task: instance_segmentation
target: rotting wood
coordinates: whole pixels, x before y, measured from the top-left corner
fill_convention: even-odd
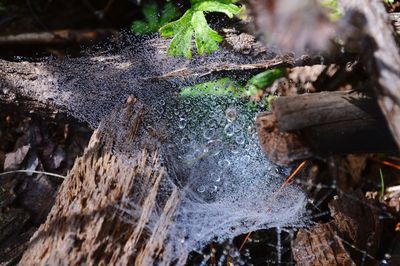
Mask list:
[[[256,125],[260,144],[267,156],[271,161],[280,165],[288,165],[295,161],[312,157],[313,153],[299,134],[291,132],[284,132],[280,131],[277,125],[277,121],[275,115],[270,112],[259,113],[256,119]]]
[[[272,104],[272,113],[262,113],[258,115],[256,121],[260,142],[269,159],[281,165],[286,165],[294,161],[321,155],[353,153],[362,152],[396,152],[397,149],[380,111],[374,100],[355,92],[324,92],[318,93],[279,97]]]
[[[329,204],[330,211],[335,223],[338,232],[346,242],[356,247],[358,249],[350,248],[349,249],[351,256],[357,264],[374,265],[377,263],[377,257],[382,238],[383,222],[379,218],[379,212],[380,208],[372,201],[367,201],[360,192],[348,192],[334,198]]]
[[[48,217],[31,239],[29,246],[19,265],[76,265],[80,264],[97,265],[153,265],[157,262],[163,265],[170,265],[172,258],[167,256],[170,251],[164,242],[176,210],[180,202],[180,198],[176,188],[170,187],[169,194],[165,190],[169,182],[165,182],[166,170],[161,164],[158,140],[147,133],[142,127],[138,136],[132,142],[118,143],[101,125],[93,135],[84,155],[76,160],[72,170],[60,188],[55,204]],[[126,104],[117,110],[107,119],[103,121],[110,128],[119,121],[124,121],[128,128],[135,120],[144,119],[142,111],[143,105],[137,101],[130,98]],[[160,218],[155,224],[151,223],[152,216],[159,212],[155,210],[161,210]],[[112,154],[115,149],[129,152],[129,156]],[[122,130],[117,134],[127,134],[121,139],[127,139],[130,133],[128,129]],[[185,261],[188,254],[180,254],[179,260]],[[157,194],[163,184],[164,193],[162,197]],[[136,203],[134,210],[129,206]]]
[[[324,224],[318,224],[308,229],[300,229],[292,245],[294,258],[297,263],[296,265],[303,266],[307,266],[311,265],[315,266],[334,265],[342,265],[351,266],[356,265],[352,260],[349,254],[346,250],[342,241],[338,238],[333,225],[329,222]]]

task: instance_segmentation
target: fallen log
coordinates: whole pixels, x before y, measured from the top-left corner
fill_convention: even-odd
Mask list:
[[[295,51],[301,51],[307,47],[325,51],[329,49],[330,40],[334,37],[334,30],[344,42],[346,49],[360,55],[361,63],[367,70],[374,85],[376,98],[382,111],[399,149],[400,147],[400,56],[396,33],[383,4],[381,0],[361,0],[349,1],[345,0],[339,1],[346,14],[342,22],[335,25],[327,18],[321,7],[312,8],[318,1],[302,1],[292,5],[292,9],[287,10],[288,3],[284,1],[275,2],[271,1],[261,1],[253,0],[248,3],[253,14],[256,25],[262,34],[268,35],[269,41],[274,41],[285,47]],[[396,20],[396,15],[391,17]]]
[[[324,156],[334,154],[340,154],[366,152],[396,152],[397,148],[378,106],[373,99],[356,92],[324,92],[294,96],[279,97],[272,102],[272,112],[261,113],[257,117],[256,121],[260,142],[268,157],[277,164],[286,165],[294,161],[309,158],[315,156]]]

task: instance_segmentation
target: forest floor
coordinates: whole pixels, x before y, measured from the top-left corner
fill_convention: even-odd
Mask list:
[[[309,211],[317,224],[330,226],[324,228],[316,226],[295,232],[299,236],[295,242],[285,234],[281,238],[282,260],[290,264],[304,255],[292,253],[293,247],[300,247],[308,240],[318,238],[306,253],[324,252],[324,237],[334,228],[339,229],[337,235],[344,246],[328,252],[340,256],[342,247],[358,265],[371,265],[375,263],[387,261],[391,265],[400,265],[400,157],[395,154],[368,154],[331,156],[322,160],[315,159],[297,163],[293,169],[300,165],[298,173],[293,177],[304,189],[310,197]],[[36,170],[44,173],[36,174],[16,173],[0,176],[0,264],[11,265],[16,264],[27,245],[29,239],[40,224],[44,222],[54,202],[62,178],[46,175],[47,171],[64,177],[72,167],[76,158],[82,155],[93,131],[86,124],[56,113],[51,121],[34,114],[21,113],[15,105],[0,106],[0,172],[19,170]],[[17,1],[8,8],[16,12],[4,13],[0,20],[0,31],[2,36],[19,33],[52,31],[60,28],[75,32],[84,28],[90,28],[100,42],[104,40],[103,29],[108,37],[124,27],[128,27],[132,20],[140,15],[138,8],[127,0],[121,5],[106,6],[108,1],[99,1],[94,4],[89,1],[77,1],[49,1],[43,7],[35,5],[36,1],[26,1],[32,3],[26,7],[25,1]],[[0,59],[17,60],[22,57],[34,60],[42,56],[54,55],[60,57],[68,55],[79,56],[83,49],[81,42],[39,44],[21,43],[15,46],[0,41]],[[233,242],[243,254],[252,253],[251,261],[255,265],[277,255],[277,234],[275,229],[254,232],[236,237]],[[204,254],[221,255],[223,248],[216,242],[204,248]],[[191,258],[193,265],[202,262],[203,255],[194,254]],[[390,12],[398,12],[400,8],[400,1],[388,7]],[[337,201],[336,195],[342,195],[348,202]],[[83,44],[88,47],[92,42]],[[276,264],[272,258],[270,264]],[[332,190],[332,183],[337,187]]]

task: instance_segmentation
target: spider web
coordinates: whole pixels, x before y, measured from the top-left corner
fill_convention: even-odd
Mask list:
[[[49,89],[45,95],[33,95],[40,100],[49,101],[68,110],[71,115],[85,121],[93,128],[97,128],[100,122],[132,94],[146,106],[146,110],[151,114],[149,124],[155,125],[168,136],[163,148],[164,160],[170,165],[168,185],[179,189],[181,201],[168,236],[166,246],[171,246],[170,256],[172,262],[181,255],[191,252],[187,263],[193,265],[224,265],[229,262],[235,265],[295,265],[292,245],[299,229],[307,230],[317,223],[331,220],[327,203],[336,195],[347,195],[348,202],[361,200],[340,189],[334,182],[314,182],[304,174],[299,176],[293,184],[282,189],[285,179],[293,169],[279,167],[268,161],[259,146],[254,121],[257,110],[250,110],[243,100],[230,97],[218,97],[210,95],[184,99],[177,96],[183,87],[204,81],[200,75],[183,76],[181,71],[176,77],[158,78],[178,70],[191,70],[209,64],[226,63],[250,63],[254,59],[231,53],[223,49],[208,57],[196,58],[191,61],[173,58],[166,61],[158,55],[163,51],[151,45],[154,39],[123,43],[120,50],[110,46],[109,52],[101,54],[91,52],[83,58],[45,59],[46,68],[53,78],[39,76],[36,82]],[[385,264],[389,260],[390,247],[377,255],[371,255],[366,248],[356,246],[339,234],[335,234],[335,238],[340,239],[348,249],[360,255],[360,266],[369,258]],[[121,213],[134,215],[136,203],[130,202]],[[161,217],[159,213],[153,213],[149,227],[154,226]],[[121,136],[119,129],[103,124],[105,130]],[[379,219],[393,219],[389,211],[380,211]],[[125,139],[116,139],[117,144],[124,145]],[[241,81],[242,77],[230,76],[231,79]],[[246,240],[243,234],[253,232]],[[309,257],[309,264],[313,263],[315,257]],[[370,207],[374,205],[360,201]],[[326,246],[321,246],[322,253]],[[123,152],[117,149],[115,153]]]

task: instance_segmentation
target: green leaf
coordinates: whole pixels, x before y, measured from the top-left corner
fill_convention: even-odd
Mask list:
[[[131,31],[137,34],[144,34],[148,33],[148,24],[143,21],[135,21],[132,23],[131,30]]]
[[[197,11],[214,12],[218,12],[226,14],[229,18],[231,18],[240,11],[240,7],[239,7],[234,4],[227,4],[215,1],[203,1],[205,2],[200,2],[199,4],[194,6],[194,9]]]
[[[222,96],[228,96],[236,98],[239,98],[244,91],[244,89],[241,85],[227,77],[216,80],[194,85],[195,86],[184,87],[181,91],[179,95],[182,97],[200,97],[209,95]]]
[[[156,5],[154,4],[149,4],[144,6],[142,11],[145,18],[147,22],[150,27],[153,27],[158,24],[158,9]]]
[[[174,38],[172,40],[168,49],[167,54],[171,56],[179,56],[181,55],[187,58],[191,58],[192,56],[191,46],[191,42],[193,34],[193,28],[191,27],[185,27],[187,28],[182,28],[176,33]]]
[[[263,89],[268,86],[272,84],[275,80],[284,76],[284,70],[283,70],[279,68],[277,68],[273,69],[267,70],[258,74],[254,76],[248,81],[247,86],[254,86],[258,89]]]
[[[383,173],[381,168],[379,169],[380,173],[380,178],[381,184],[380,197],[381,201],[384,197],[385,191],[384,178]]]
[[[144,6],[142,11],[145,18],[145,21],[138,20],[133,22],[131,28],[132,32],[139,34],[144,34],[149,33],[156,32],[163,26],[170,21],[174,19],[180,15],[179,11],[170,3],[167,3],[164,7],[160,15],[156,4],[148,4]]]
[[[178,17],[179,13],[179,12],[175,6],[171,3],[167,3],[164,7],[162,11],[162,14],[160,20],[160,24],[163,25],[164,25],[169,22]]]
[[[329,16],[332,21],[336,21],[340,19],[342,16],[337,0],[320,0],[321,4],[327,9]]]
[[[173,37],[170,46],[168,50],[168,54],[174,56],[180,56],[182,55],[190,59],[192,55],[191,49],[193,33],[194,32],[196,47],[200,56],[206,53],[211,53],[219,49],[219,43],[224,39],[218,33],[209,27],[205,17],[204,12],[218,12],[223,13],[230,17],[239,12],[240,8],[232,3],[236,2],[232,0],[210,0],[206,1],[202,0],[192,0],[192,7],[188,10],[185,13],[178,21],[171,22],[160,28],[161,37]]]
[[[193,14],[192,10],[189,9],[189,10],[185,12],[183,16],[179,19],[175,21],[169,23],[159,29],[160,32],[163,37],[169,37],[173,36],[179,32],[183,28],[191,27],[191,21],[190,23]]]
[[[224,39],[218,33],[210,28],[207,22],[203,12],[197,10],[193,15],[191,22],[194,29],[196,45],[199,55],[203,55],[205,53],[211,53],[219,48],[219,43]]]

